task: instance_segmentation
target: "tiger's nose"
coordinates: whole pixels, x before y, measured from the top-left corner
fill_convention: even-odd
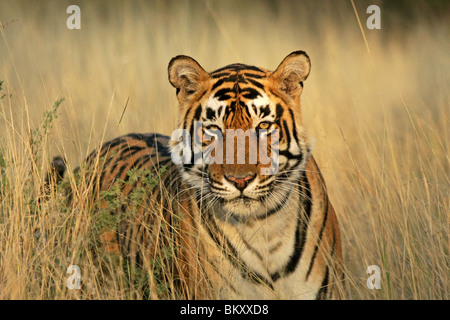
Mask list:
[[[233,183],[238,190],[243,191],[251,181],[255,178],[256,174],[248,174],[250,175],[243,176],[239,176],[225,175],[225,178],[229,181]]]

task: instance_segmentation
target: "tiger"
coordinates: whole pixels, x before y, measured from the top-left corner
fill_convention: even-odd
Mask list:
[[[337,217],[328,196],[324,179],[312,154],[311,142],[303,125],[300,98],[311,68],[310,57],[303,51],[295,51],[285,57],[274,71],[240,63],[231,64],[211,72],[206,72],[198,62],[189,56],[181,55],[172,58],[168,66],[168,80],[175,89],[178,102],[178,125],[171,137],[156,133],[134,133],[122,136],[105,143],[89,155],[84,164],[87,168],[96,168],[94,176],[90,177],[93,199],[100,199],[101,194],[116,183],[120,184],[121,197],[129,200],[133,191],[142,185],[143,177],[133,178],[129,173],[144,169],[147,176],[156,177],[156,182],[142,197],[146,203],[130,211],[131,201],[111,210],[109,214],[116,215],[128,211],[132,213],[119,220],[117,228],[112,232],[105,231],[100,237],[106,250],[121,255],[134,263],[154,271],[155,256],[168,246],[172,249],[170,254],[163,255],[166,271],[163,277],[171,283],[172,297],[186,299],[337,299],[343,298],[342,283],[344,279],[340,233]],[[64,170],[60,157],[53,167],[59,180]],[[107,207],[102,198],[99,209]],[[269,163],[263,155],[271,154]]]

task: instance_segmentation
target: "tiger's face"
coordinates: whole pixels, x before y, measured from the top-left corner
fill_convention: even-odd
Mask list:
[[[297,190],[296,186],[300,173],[304,169],[310,153],[310,146],[302,124],[300,113],[300,97],[303,87],[303,82],[308,77],[310,69],[310,59],[303,51],[296,51],[287,56],[273,73],[265,69],[239,64],[233,64],[209,73],[190,57],[180,56],[173,58],[169,65],[169,80],[176,89],[180,107],[179,128],[172,137],[172,157],[179,166],[184,180],[196,191],[198,199],[208,206],[220,208],[220,213],[239,219],[243,219],[263,217],[275,211],[285,204],[291,193]]]

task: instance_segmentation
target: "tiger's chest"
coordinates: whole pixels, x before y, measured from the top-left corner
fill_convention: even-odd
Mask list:
[[[298,199],[293,198],[286,208],[275,215],[260,220],[235,223],[228,221],[216,220],[217,231],[222,235],[220,241],[211,239],[211,232],[204,233],[209,239],[211,246],[217,246],[219,241],[224,247],[213,254],[214,271],[220,275],[215,277],[216,281],[214,286],[219,298],[224,299],[293,299],[300,298],[304,299],[313,298],[308,296],[307,292],[312,290],[309,284],[303,281],[304,268],[299,256],[299,235],[300,221],[297,213],[298,207]]]

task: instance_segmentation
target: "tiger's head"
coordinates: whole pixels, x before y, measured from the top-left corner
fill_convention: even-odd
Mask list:
[[[310,72],[310,59],[304,51],[296,51],[287,56],[274,72],[261,68],[240,64],[232,64],[209,73],[204,70],[197,61],[187,56],[177,56],[170,61],[168,69],[170,83],[175,87],[180,109],[179,126],[172,136],[172,158],[179,167],[183,178],[197,193],[197,198],[212,206],[218,204],[222,214],[240,219],[256,218],[268,215],[283,206],[298,183],[298,179],[305,166],[310,153],[310,145],[302,124],[300,109],[300,98],[303,88],[303,84]]]

